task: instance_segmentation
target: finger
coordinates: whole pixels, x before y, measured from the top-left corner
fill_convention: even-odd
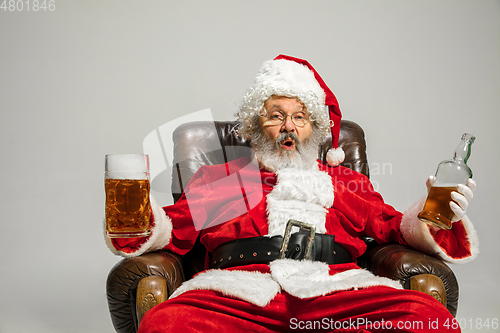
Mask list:
[[[456,204],[458,204],[463,211],[466,211],[468,206],[469,202],[465,196],[457,192],[451,192],[451,196],[452,200],[456,202]]]
[[[457,187],[458,192],[462,194],[469,202],[472,200],[473,196],[473,190],[467,186],[460,184]]]
[[[450,207],[454,214],[454,217],[452,218],[452,222],[456,222],[462,219],[463,216],[465,216],[465,211],[460,208],[455,202],[451,201],[450,202]]]
[[[426,182],[427,190],[429,193],[431,186],[435,183],[436,177],[431,175],[432,176],[429,176]]]
[[[470,191],[474,192],[476,188],[476,182],[471,178],[469,178],[467,184],[467,186],[472,190]]]

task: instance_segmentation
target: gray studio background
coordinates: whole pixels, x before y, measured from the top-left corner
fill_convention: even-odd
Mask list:
[[[403,211],[425,193],[425,181],[440,161],[451,156],[463,132],[469,131],[477,136],[470,161],[478,187],[468,213],[477,230],[481,242],[479,259],[463,266],[452,265],[461,286],[458,317],[468,322],[463,332],[491,332],[493,327],[476,329],[476,322],[500,317],[500,293],[498,287],[499,226],[498,213],[500,118],[500,1],[452,0],[362,1],[76,1],[55,0],[56,11],[26,11],[26,0],[22,11],[0,10],[0,173],[2,177],[1,198],[0,332],[113,332],[105,297],[105,280],[110,269],[119,259],[106,248],[102,234],[104,207],[103,172],[105,153],[142,152],[142,142],[149,132],[177,118],[209,107],[217,120],[231,119],[239,98],[251,84],[262,62],[282,53],[308,59],[336,94],[345,118],[358,122],[365,130],[373,181],[388,203]]]

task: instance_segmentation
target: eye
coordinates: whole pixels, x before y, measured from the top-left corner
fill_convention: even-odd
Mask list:
[[[305,114],[301,112],[299,113],[295,113],[293,116],[294,119],[297,120],[303,120],[307,119]]]
[[[273,112],[269,115],[269,119],[274,120],[282,120],[284,115],[279,112],[275,111]]]

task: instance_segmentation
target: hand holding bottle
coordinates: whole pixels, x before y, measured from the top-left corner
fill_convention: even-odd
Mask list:
[[[466,185],[460,184],[457,185],[457,192],[455,191],[451,192],[451,197],[452,201],[449,202],[450,207],[454,215],[451,221],[456,222],[462,219],[466,214],[467,209],[469,204],[473,197],[473,193],[476,188],[476,183],[473,179],[469,178]],[[429,192],[431,188],[436,181],[436,177],[431,175],[426,181],[427,191]]]
[[[465,214],[469,202],[472,198],[472,193],[476,183],[472,181],[472,170],[466,165],[471,152],[471,146],[475,139],[473,135],[465,133],[456,149],[452,159],[442,161],[438,166],[435,177],[429,178],[427,182],[428,190],[428,195],[424,206],[418,217],[421,221],[442,229],[451,229],[452,223],[461,219]]]

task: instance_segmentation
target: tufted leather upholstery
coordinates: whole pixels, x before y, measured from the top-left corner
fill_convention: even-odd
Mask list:
[[[195,246],[189,253],[182,257],[166,252],[160,251],[121,261],[111,270],[107,282],[108,302],[112,320],[117,332],[136,332],[142,314],[148,309],[147,301],[152,306],[160,301],[151,296],[159,290],[156,284],[157,276],[166,281],[164,289],[160,293],[169,295],[185,280],[202,269],[206,251],[198,241]],[[433,296],[445,304],[452,315],[456,315],[458,300],[458,285],[455,276],[449,267],[440,260],[397,244],[378,245],[371,239],[365,239],[370,249],[358,261],[359,265],[372,271],[377,275],[388,277],[400,281],[404,288],[422,291]],[[174,169],[172,173],[172,193],[176,202],[180,196],[182,190],[194,174],[202,165],[223,163],[250,154],[250,142],[235,135],[234,130],[235,122],[193,122],[180,125],[173,134],[174,148]],[[359,125],[351,121],[342,120],[338,147],[343,147],[346,157],[342,165],[369,176],[369,167],[367,161],[364,133]],[[325,162],[327,150],[331,147],[331,138],[323,143],[319,149],[319,158]],[[139,287],[150,284],[149,289],[138,291]],[[138,299],[137,294],[148,295],[147,299]],[[161,299],[167,299],[164,294]]]
[[[250,141],[233,134],[237,122],[192,122],[181,125],[173,132],[174,152],[174,163],[175,167],[172,180],[172,191],[175,202],[179,198],[185,185],[202,165],[210,165],[221,164],[251,154]],[[344,149],[346,156],[342,165],[364,174],[369,177],[369,170],[367,160],[364,133],[360,126],[352,121],[342,120],[338,146]],[[332,147],[331,136],[319,147],[319,159],[325,162],[328,149]]]

